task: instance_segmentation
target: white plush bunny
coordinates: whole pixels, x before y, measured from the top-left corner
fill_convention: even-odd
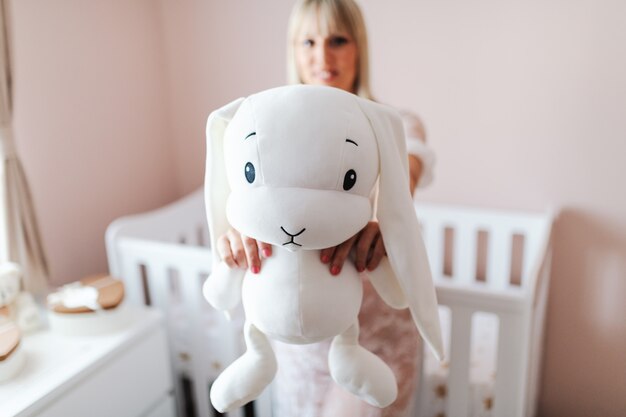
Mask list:
[[[245,235],[274,245],[273,255],[264,260],[260,275],[240,269],[229,269],[213,250],[213,272],[204,284],[203,295],[215,308],[229,312],[242,300],[246,317],[244,329],[247,351],[221,374],[211,388],[211,402],[221,412],[232,410],[256,398],[275,377],[277,363],[268,337],[287,343],[306,344],[333,338],[329,354],[329,369],[334,380],[349,391],[377,407],[384,407],[396,400],[397,384],[390,368],[379,358],[358,344],[359,327],[357,318],[362,298],[361,276],[348,261],[339,276],[333,276],[319,259],[319,249],[337,245],[359,232],[373,217],[372,193],[378,180],[379,190],[376,213],[388,256],[374,272],[368,274],[376,290],[387,303],[396,308],[409,307],[420,333],[438,358],[443,356],[436,297],[424,245],[408,189],[408,168],[403,128],[400,118],[392,109],[335,88],[316,86],[297,85],[272,89],[233,102],[210,114],[207,129],[207,166],[205,186],[206,205],[213,249],[217,239],[231,226]]]
[[[16,263],[9,262],[0,263],[0,324],[9,321],[13,321],[23,332],[27,332],[35,330],[41,326],[42,322],[37,306],[31,294],[25,291],[21,291],[20,286],[22,270]]]

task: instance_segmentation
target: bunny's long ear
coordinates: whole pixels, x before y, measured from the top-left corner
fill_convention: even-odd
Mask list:
[[[229,226],[226,216],[226,201],[231,191],[227,181],[224,157],[224,136],[226,128],[245,98],[240,98],[211,113],[208,119],[206,131],[207,139],[207,147],[205,181],[205,206],[210,235],[213,260],[213,265],[220,261],[216,248],[216,239],[227,231]]]
[[[410,311],[420,333],[438,359],[442,360],[444,356],[436,295],[425,247],[423,241],[409,190],[408,161],[404,132],[401,120],[395,111],[385,106],[359,98],[359,103],[371,124],[377,139],[380,162],[380,171],[377,216],[391,266],[405,294]]]

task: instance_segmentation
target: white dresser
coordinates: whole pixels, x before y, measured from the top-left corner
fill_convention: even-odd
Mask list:
[[[101,336],[83,337],[64,337],[47,330],[23,337],[22,344],[26,358],[26,366],[15,378],[0,385],[0,417],[173,417],[175,413],[172,380],[166,338],[161,313],[151,310],[125,306],[129,311],[129,326],[122,331]]]

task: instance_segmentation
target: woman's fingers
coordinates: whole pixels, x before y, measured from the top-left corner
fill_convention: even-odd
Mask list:
[[[367,263],[367,270],[372,271],[377,268],[379,264],[382,259],[386,254],[386,249],[385,251],[384,243],[382,237],[379,232],[377,236],[374,246],[370,252],[370,257]]]
[[[234,267],[247,268],[248,264],[247,265],[246,254],[242,238],[240,234],[234,229],[229,229],[225,236],[229,244],[229,248],[225,251],[227,255],[229,250],[233,262],[232,266],[224,257],[222,257],[226,262],[229,266]]]
[[[237,267],[237,264],[235,260],[231,249],[230,240],[226,233],[225,235],[219,236],[216,242],[216,249],[218,252],[220,259],[226,263],[228,267],[233,268]]]
[[[264,242],[257,241],[258,246],[260,253],[263,258],[269,258],[272,254],[272,245],[269,244]]]
[[[330,271],[332,275],[338,275],[341,271],[343,264],[347,258],[352,248],[358,237],[358,234],[345,241],[336,247],[335,247],[332,259],[330,266]]]
[[[252,238],[243,235],[231,228],[223,235],[217,239],[217,249],[221,259],[231,268],[249,268],[255,274],[260,272],[261,266],[261,256],[266,259],[272,255],[272,246],[267,243],[258,241]]]
[[[321,250],[320,254],[320,258],[322,263],[327,264],[333,259],[334,252],[336,247],[329,247],[331,248],[326,248]]]
[[[369,262],[372,256],[376,242],[380,236],[380,230],[377,222],[369,222],[364,229],[359,233],[358,240],[355,246],[355,266],[358,272],[363,272],[368,265],[369,267]]]
[[[245,253],[246,262],[252,272],[256,274],[260,272],[261,264],[259,253],[259,247],[256,240],[252,238],[246,236],[242,236],[243,245]]]
[[[227,233],[217,238],[216,244],[217,248],[216,248],[221,260],[224,261],[229,268],[238,268],[239,266],[235,255],[236,249],[232,248],[237,246],[237,240],[242,240],[228,233]]]
[[[344,263],[348,257],[353,247],[355,248],[355,265],[358,271],[362,272],[366,268],[371,271],[377,267],[385,253],[384,245],[380,234],[380,230],[377,222],[369,222],[359,233],[337,246],[321,250],[320,257],[323,263],[330,264],[329,268],[332,275],[338,275],[341,271]],[[255,275],[261,271],[261,259],[272,255],[272,249],[271,245],[240,234],[234,229],[229,229],[227,233],[219,237],[217,241],[217,249],[222,260],[231,268],[249,268]]]
[[[363,272],[366,268],[371,271],[377,268],[386,253],[378,222],[371,221],[356,235],[336,247],[325,249],[321,251],[321,258],[322,262],[326,263],[330,262],[330,271],[332,275],[338,275],[341,271],[343,264],[354,246],[354,263],[357,271]]]

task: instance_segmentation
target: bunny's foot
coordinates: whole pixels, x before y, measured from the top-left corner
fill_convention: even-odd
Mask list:
[[[211,401],[216,410],[222,413],[231,411],[257,398],[267,386],[273,380],[277,370],[277,362],[269,341],[265,335],[250,323],[246,323],[244,330],[247,349],[246,353],[233,362],[227,369],[222,372],[212,385],[210,393]]]
[[[387,407],[397,398],[397,385],[395,377],[388,365],[375,355],[358,344],[358,324],[355,324],[342,334],[335,337],[331,345],[329,353],[329,366],[331,375],[336,382],[350,392],[372,405],[381,408]]]

